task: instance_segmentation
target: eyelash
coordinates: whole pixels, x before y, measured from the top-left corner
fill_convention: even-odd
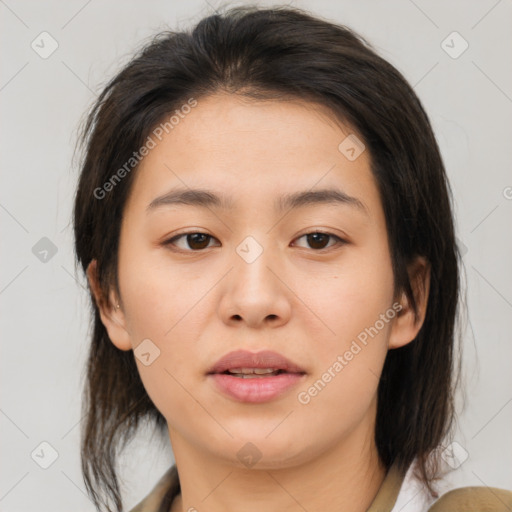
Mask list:
[[[334,247],[344,245],[348,242],[338,236],[328,232],[320,231],[313,231],[303,234],[295,240],[298,240],[309,235],[316,234],[324,235],[337,240],[337,243],[331,246],[320,249],[313,249],[314,252],[319,252],[328,251]],[[164,242],[163,243],[164,246],[169,246],[174,245],[175,241],[187,236],[188,235],[204,235],[210,238],[210,239],[214,239],[214,237],[206,233],[197,231],[192,231],[188,232],[182,233],[171,238]],[[201,252],[211,247],[206,247],[206,248],[195,250],[175,249],[179,252]]]

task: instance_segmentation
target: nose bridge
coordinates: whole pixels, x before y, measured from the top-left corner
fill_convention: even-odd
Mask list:
[[[247,286],[254,292],[262,293],[265,289],[269,287],[273,288],[273,281],[275,277],[268,267],[272,267],[272,260],[276,266],[279,266],[276,256],[275,248],[270,246],[270,237],[247,235],[238,245],[235,250],[236,254],[235,263],[235,281],[245,287],[247,292]]]
[[[271,237],[248,235],[236,246],[233,258],[233,269],[228,278],[221,304],[221,313],[225,321],[242,320],[250,326],[257,326],[269,319],[276,323],[281,323],[289,318],[290,306],[285,287],[281,281],[276,276],[280,271],[280,264],[277,254],[277,249],[269,241]]]

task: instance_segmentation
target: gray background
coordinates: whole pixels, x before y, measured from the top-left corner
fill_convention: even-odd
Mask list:
[[[3,50],[0,83],[2,182],[0,194],[0,218],[2,233],[0,291],[2,346],[0,424],[1,432],[0,511],[94,510],[85,493],[79,465],[80,398],[87,345],[88,310],[84,276],[74,274],[71,221],[72,202],[78,167],[72,160],[78,123],[104,84],[154,32],[168,28],[186,28],[221,5],[217,2],[78,0],[64,2],[0,0],[0,46]],[[348,1],[292,2],[297,6],[350,27],[365,36],[413,85],[432,121],[454,191],[458,237],[463,247],[469,323],[464,336],[464,380],[468,403],[460,419],[456,440],[470,456],[451,476],[454,485],[487,485],[512,489],[512,376],[511,367],[512,288],[511,253],[512,178],[511,167],[512,70],[510,57],[512,46],[512,4],[511,0],[451,1],[436,0]],[[145,495],[172,461],[171,448],[142,432],[121,460],[127,507],[132,506]],[[55,52],[44,59],[30,45],[40,43],[44,30],[59,44]],[[32,251],[43,236],[51,240],[58,252],[43,262]],[[445,51],[447,43],[457,54],[463,48],[461,39],[445,38],[456,30],[470,46],[455,59]],[[52,449],[39,443],[48,442],[59,456],[46,470],[39,466],[50,461]]]

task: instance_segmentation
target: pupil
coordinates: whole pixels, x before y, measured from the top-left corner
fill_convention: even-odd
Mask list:
[[[314,248],[320,249],[324,248],[326,244],[322,244],[322,238],[325,242],[329,235],[328,235],[321,233],[314,233],[307,235],[308,237],[308,243]],[[319,242],[317,238],[320,238],[320,247],[317,246]]]
[[[201,249],[205,248],[208,244],[208,235],[200,233],[193,233],[195,234],[191,234],[187,235],[187,241],[190,247],[194,249]],[[201,243],[201,237],[203,242],[207,242],[205,243]],[[197,237],[199,237],[199,242],[198,242]],[[197,243],[200,246],[198,247],[197,248]]]

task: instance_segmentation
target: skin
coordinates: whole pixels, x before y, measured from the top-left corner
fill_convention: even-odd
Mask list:
[[[328,110],[312,103],[243,100],[233,95],[217,94],[203,99],[141,162],[124,212],[119,251],[120,298],[112,290],[109,304],[101,303],[94,259],[87,273],[112,344],[121,350],[132,350],[148,337],[161,353],[148,367],[136,359],[141,378],[152,401],[166,419],[183,490],[172,506],[172,512],[190,510],[215,512],[277,510],[281,512],[339,510],[362,512],[371,504],[387,472],[378,457],[374,440],[377,388],[387,351],[412,342],[423,323],[429,287],[428,263],[418,257],[409,270],[418,306],[417,320],[404,295],[393,296],[393,278],[384,213],[371,170],[368,150],[351,162],[338,149],[339,143],[354,130],[335,121]],[[204,373],[225,353],[241,348],[253,351],[273,349],[303,367],[307,373],[300,385],[276,399],[262,404],[239,403],[219,393]],[[296,396],[316,382],[351,345],[358,335],[399,302],[402,308],[322,390],[305,405]],[[171,204],[147,213],[146,208],[153,199],[177,187],[195,188],[200,186],[232,197],[235,205],[230,210]],[[348,205],[315,204],[278,214],[273,208],[274,200],[285,193],[335,187],[360,200],[365,208],[361,210]],[[264,250],[250,265],[240,257],[235,248],[248,236],[252,236]],[[236,453],[249,441],[261,452],[261,459],[251,469],[243,465]],[[173,247],[163,242],[183,232],[206,232],[212,239],[178,239]],[[328,237],[315,243],[303,235],[320,231],[339,236],[346,244]]]

